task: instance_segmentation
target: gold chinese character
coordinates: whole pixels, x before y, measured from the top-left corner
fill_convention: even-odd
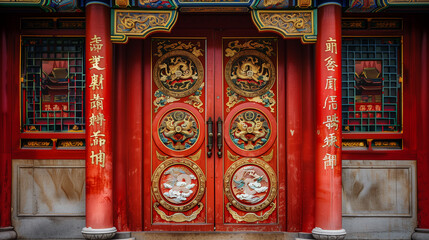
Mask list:
[[[103,124],[103,122],[107,121],[104,118],[104,114],[100,113],[98,115],[94,115],[94,114],[93,112],[90,118],[89,117],[90,122],[90,126],[92,126],[96,124],[100,125],[101,127]]]
[[[101,59],[105,57],[99,56],[92,56],[89,60],[92,65],[92,67],[90,69],[103,70],[106,69],[99,66]]]
[[[327,120],[322,124],[325,124],[328,129],[333,129],[338,130],[338,126],[339,122],[338,118],[336,114],[332,115],[325,116],[327,117]]]
[[[106,134],[102,134],[99,132],[101,132],[100,130],[92,133],[94,134],[90,136],[92,137],[90,138],[95,138],[92,141],[91,146],[101,146],[105,145],[106,141],[105,138],[101,138],[106,136],[104,135]]]
[[[92,88],[92,90],[96,90],[103,89],[103,81],[104,79],[103,74],[97,75],[98,74],[93,74],[91,77],[91,83],[89,87],[90,88]]]
[[[325,89],[329,89],[336,90],[336,78],[331,77],[333,76],[328,76],[328,79],[327,77],[326,82]]]
[[[335,59],[334,61],[330,55],[329,57],[325,59],[325,62],[328,62],[324,65],[326,66],[328,71],[335,71],[335,68],[339,66],[337,65],[336,64]]]
[[[90,98],[91,109],[96,108],[97,110],[102,109],[103,109],[103,102],[104,98],[102,98],[98,95],[100,94],[93,94],[93,98],[91,100]]]
[[[324,104],[323,109],[326,109],[327,106],[329,110],[337,110],[338,107],[336,98],[338,97],[336,96],[329,96],[327,97],[326,98]]]
[[[326,43],[326,47],[325,52],[329,52],[337,54],[337,44],[335,39],[331,39],[333,38],[331,37],[330,36]]]
[[[94,51],[99,52],[103,46],[103,44],[101,42],[101,37],[99,37],[95,35],[93,36],[95,37],[91,38],[90,45],[90,51]]]
[[[335,155],[334,155],[327,153],[324,157],[323,159],[324,163],[324,169],[326,170],[327,167],[331,167],[331,169],[335,169],[334,168],[336,165],[337,160],[337,156]]]
[[[333,134],[335,133],[330,133],[329,136],[327,136],[324,140],[324,145],[321,147],[330,147],[334,146],[334,147],[338,148],[340,147],[336,144],[337,140],[337,137]]]
[[[91,163],[94,164],[99,165],[99,162],[101,167],[105,167],[105,153],[100,150],[99,149],[99,153],[96,154],[94,151],[91,151],[91,157],[90,155],[91,160]]]

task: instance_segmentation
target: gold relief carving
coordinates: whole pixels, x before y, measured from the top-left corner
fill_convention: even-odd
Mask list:
[[[84,147],[84,141],[82,140],[59,140],[61,141],[57,141],[59,142],[57,147],[64,147],[68,148],[77,147]]]
[[[154,110],[155,114],[157,112],[159,108],[164,107],[166,104],[171,103],[177,101],[179,101],[179,99],[166,95],[162,92],[162,91],[158,90],[154,93],[154,95],[156,98],[153,103],[156,108]]]
[[[342,144],[343,147],[365,147],[365,142],[363,141],[343,141]]]
[[[190,210],[198,204],[204,195],[205,191],[206,178],[204,173],[198,165],[191,161],[185,158],[171,158],[166,160],[155,169],[152,176],[152,192],[157,202],[159,202],[166,210],[177,212],[185,212]],[[182,174],[176,177],[176,178],[192,180],[193,179],[197,180],[197,184],[189,184],[186,186],[177,186],[180,188],[187,188],[188,190],[193,189],[193,192],[187,191],[190,195],[176,196],[170,196],[168,191],[168,189],[175,191],[173,186],[170,184],[165,182],[161,182],[161,178],[166,176],[168,171],[175,171],[175,168],[184,168],[187,172],[193,172],[191,177],[189,174]],[[168,186],[163,192],[162,187],[166,186]],[[175,172],[182,172],[184,171],[179,169]],[[174,178],[173,174],[171,177]]]
[[[240,102],[245,101],[245,98],[242,97],[235,92],[229,87],[227,87],[227,90],[228,102],[226,103],[227,107],[226,111],[229,112],[232,107]]]
[[[303,8],[310,7],[312,3],[312,0],[298,0],[298,4],[297,2],[298,7]]]
[[[146,31],[151,28],[158,27],[164,27],[168,22],[171,16],[171,13],[153,13],[155,14],[132,12],[118,12],[117,14],[116,33],[136,34],[140,34]]]
[[[201,155],[201,148],[196,154],[189,157],[189,159],[193,160],[194,161],[198,161],[200,159]]]
[[[274,113],[274,105],[276,104],[276,100],[274,98],[274,92],[271,90],[268,91],[268,92],[260,96],[255,97],[247,99],[252,102],[262,103],[265,107],[271,108],[270,109],[270,111]]]
[[[22,148],[45,148],[52,147],[52,142],[48,140],[23,140]]]
[[[276,79],[275,68],[273,63],[267,55],[256,50],[245,50],[237,54],[228,61],[225,68],[225,79],[231,89],[238,94],[245,97],[255,97],[267,92],[273,85]]]
[[[225,56],[228,57],[233,57],[234,55],[242,50],[246,50],[253,49],[257,50],[262,51],[268,56],[270,56],[274,54],[274,49],[272,46],[272,42],[270,41],[262,40],[258,41],[250,40],[246,42],[241,44],[238,39],[237,41],[232,41],[228,43],[228,48],[225,49]]]
[[[283,2],[283,0],[265,0],[263,3],[264,6],[267,7],[276,5]]]
[[[164,41],[160,41],[159,40],[157,49],[158,51],[154,55],[158,57],[160,57],[167,52],[175,50],[187,50],[197,57],[203,56],[203,52],[204,50],[200,48],[201,46],[200,42],[194,43],[190,42],[186,43],[182,43],[181,41],[171,43]]]
[[[258,221],[262,221],[267,220],[269,216],[273,213],[276,208],[276,204],[273,202],[270,204],[271,208],[271,209],[261,215],[258,215],[254,213],[247,213],[243,216],[241,216],[231,208],[231,203],[227,203],[226,207],[228,211],[232,216],[235,220],[240,221],[249,222],[249,223]]]
[[[129,6],[129,0],[115,0],[116,5],[121,8],[125,8]]]
[[[36,127],[34,126],[30,126],[28,130],[31,131],[38,131]]]
[[[267,155],[261,157],[264,161],[268,162],[272,160],[274,151],[273,148],[270,153]]]
[[[175,50],[167,53],[157,60],[153,72],[153,79],[158,88],[164,93],[170,96],[178,98],[185,97],[190,95],[200,88],[204,78],[204,69],[200,60],[189,52],[182,50]]]
[[[189,99],[184,102],[188,104],[189,104],[194,107],[197,108],[200,113],[204,112],[203,103],[200,98],[202,95],[202,90],[204,86],[204,82],[203,82],[200,87],[194,94],[194,95],[189,96]]]
[[[238,160],[240,156],[234,155],[229,151],[227,150],[228,159],[232,161],[234,161]]]
[[[164,160],[168,159],[168,156],[160,154],[157,150],[156,153],[157,159],[161,161],[166,161]]]
[[[202,210],[203,209],[203,205],[200,201],[198,204],[198,209],[190,214],[192,215],[186,216],[185,214],[181,213],[175,213],[172,215],[168,215],[158,208],[159,204],[158,202],[154,203],[154,207],[155,211],[159,214],[162,219],[166,221],[179,222],[189,222],[195,219]]]
[[[283,29],[289,33],[312,33],[311,26],[311,17],[310,13],[291,13],[275,14],[271,14],[261,13],[260,16],[261,20],[265,25],[270,26],[274,26],[279,27]]]
[[[242,158],[231,165],[227,170],[224,176],[224,193],[225,195],[233,206],[242,211],[252,212],[256,212],[264,209],[273,202],[277,194],[277,179],[276,174],[269,164],[264,161],[257,158]]]
[[[275,30],[281,33],[284,37],[291,36],[301,36],[310,35],[314,34],[315,30],[313,24],[313,11],[298,11],[294,12],[288,11],[270,11],[255,11],[252,16],[255,22],[260,30]]]

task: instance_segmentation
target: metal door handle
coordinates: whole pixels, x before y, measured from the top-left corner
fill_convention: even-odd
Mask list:
[[[219,117],[217,121],[217,139],[218,153],[218,157],[221,158],[222,156],[222,143],[223,139],[222,128],[222,123],[223,123],[220,117]]]
[[[212,154],[213,142],[214,135],[213,132],[213,122],[210,116],[207,122],[208,136],[208,140],[207,149],[208,147],[207,156],[210,158]]]

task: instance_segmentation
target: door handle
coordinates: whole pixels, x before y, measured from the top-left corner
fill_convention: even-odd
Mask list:
[[[210,158],[212,154],[213,142],[214,135],[213,132],[213,122],[210,116],[207,122],[208,134],[208,140],[207,149],[208,147],[207,156]]]
[[[221,158],[222,156],[222,143],[223,139],[222,128],[222,121],[220,117],[219,117],[217,121],[217,139],[218,153],[218,157]]]

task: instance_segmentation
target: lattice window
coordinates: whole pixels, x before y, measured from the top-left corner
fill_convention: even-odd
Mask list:
[[[343,38],[342,47],[342,107],[343,131],[360,132],[397,132],[401,130],[400,115],[400,102],[401,90],[399,80],[401,73],[401,38],[373,37],[350,37],[348,38]]]
[[[84,130],[85,122],[85,110],[84,106],[85,86],[85,64],[84,53],[85,49],[84,38],[78,38],[66,37],[62,38],[50,37],[23,37],[21,48],[21,100],[22,132],[36,131],[49,132],[65,132],[80,131]]]

